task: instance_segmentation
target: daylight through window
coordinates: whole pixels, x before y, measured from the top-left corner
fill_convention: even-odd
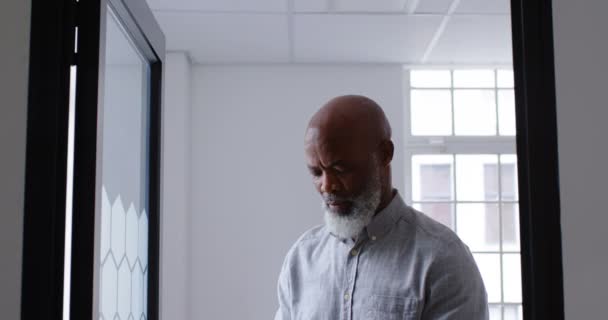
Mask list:
[[[515,108],[512,70],[506,69],[476,69],[472,70],[407,70],[409,82],[406,90],[409,94],[408,105],[405,113],[408,118],[405,134],[406,166],[406,196],[413,207],[421,211],[455,231],[471,250],[482,274],[488,295],[491,320],[522,320],[522,310],[517,173],[517,164],[515,152]]]

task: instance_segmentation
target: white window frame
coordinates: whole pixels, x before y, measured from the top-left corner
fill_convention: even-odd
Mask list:
[[[482,154],[487,155],[516,154],[516,136],[499,136],[499,122],[498,101],[495,105],[497,118],[495,135],[481,136],[454,136],[455,129],[454,98],[454,70],[469,70],[473,69],[486,70],[494,70],[495,82],[494,88],[489,87],[483,88],[462,88],[466,90],[477,89],[494,90],[497,101],[498,99],[498,91],[507,88],[497,87],[497,70],[512,69],[512,66],[477,66],[472,68],[456,66],[444,67],[406,66],[403,73],[404,103],[403,121],[404,170],[404,200],[410,205],[414,204],[412,196],[412,156],[419,155],[448,154],[452,155],[461,154]],[[452,122],[452,136],[426,136],[412,135],[411,126],[411,89],[432,90],[450,90],[451,94]],[[424,88],[412,88],[410,82],[410,70],[433,70],[450,70],[451,84],[449,88],[444,87]],[[505,296],[503,262],[503,254],[514,253],[521,253],[521,251],[503,251],[502,222],[502,209],[500,203],[518,202],[520,201],[503,201],[500,197],[498,201],[471,201],[477,203],[499,203],[499,251],[483,252],[474,250],[474,253],[498,253],[500,257],[500,268],[501,302],[493,302],[488,304],[492,306],[501,306],[501,320],[505,317],[505,306],[517,306],[521,309],[522,303],[505,302]],[[501,195],[502,181],[500,155],[498,158],[498,191]],[[455,195],[457,184],[455,170],[456,160],[454,155],[453,182]],[[456,203],[466,203],[470,201],[459,201],[454,196],[454,200],[438,203],[452,203],[456,211]],[[455,231],[457,223],[457,214],[454,210],[453,222]],[[418,200],[416,203],[425,203]]]
[[[411,130],[410,106],[411,90],[413,89],[410,84],[410,70],[423,69],[434,69],[449,70],[452,74],[452,87],[448,88],[422,88],[430,90],[438,89],[445,90],[449,89],[452,93],[452,119],[454,119],[453,104],[453,70],[466,69],[471,68],[421,68],[417,68],[409,67],[404,69],[403,85],[404,89],[403,135],[405,167],[405,179],[404,194],[408,203],[412,203],[411,188],[412,169],[411,156],[417,154],[516,154],[516,149],[515,136],[501,136],[497,135],[489,136],[413,136]],[[486,69],[498,70],[507,68],[503,66],[489,66],[485,68],[476,67],[476,69]],[[496,93],[499,88],[495,86],[494,89]],[[452,125],[452,132],[454,132],[454,125]],[[478,88],[486,90],[491,88]],[[497,120],[497,131],[499,124]],[[498,118],[498,111],[496,115]]]

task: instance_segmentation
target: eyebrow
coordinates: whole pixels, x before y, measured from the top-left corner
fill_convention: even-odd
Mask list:
[[[327,166],[326,167],[344,166],[346,166],[346,162],[345,164],[344,160],[338,160],[331,163]],[[318,168],[317,166],[307,165],[308,168],[312,170]],[[321,165],[320,165],[320,167],[325,167]]]

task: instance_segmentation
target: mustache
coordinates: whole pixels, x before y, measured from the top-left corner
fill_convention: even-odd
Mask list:
[[[351,201],[352,199],[352,197],[342,196],[336,194],[328,193],[322,193],[322,197],[324,201],[328,202],[341,201]]]

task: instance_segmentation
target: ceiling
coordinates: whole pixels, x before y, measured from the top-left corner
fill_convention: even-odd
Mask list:
[[[166,35],[168,51],[187,51],[195,63],[209,64],[274,63],[385,63],[447,65],[455,64],[478,65],[511,65],[511,38],[509,0],[147,0]]]

